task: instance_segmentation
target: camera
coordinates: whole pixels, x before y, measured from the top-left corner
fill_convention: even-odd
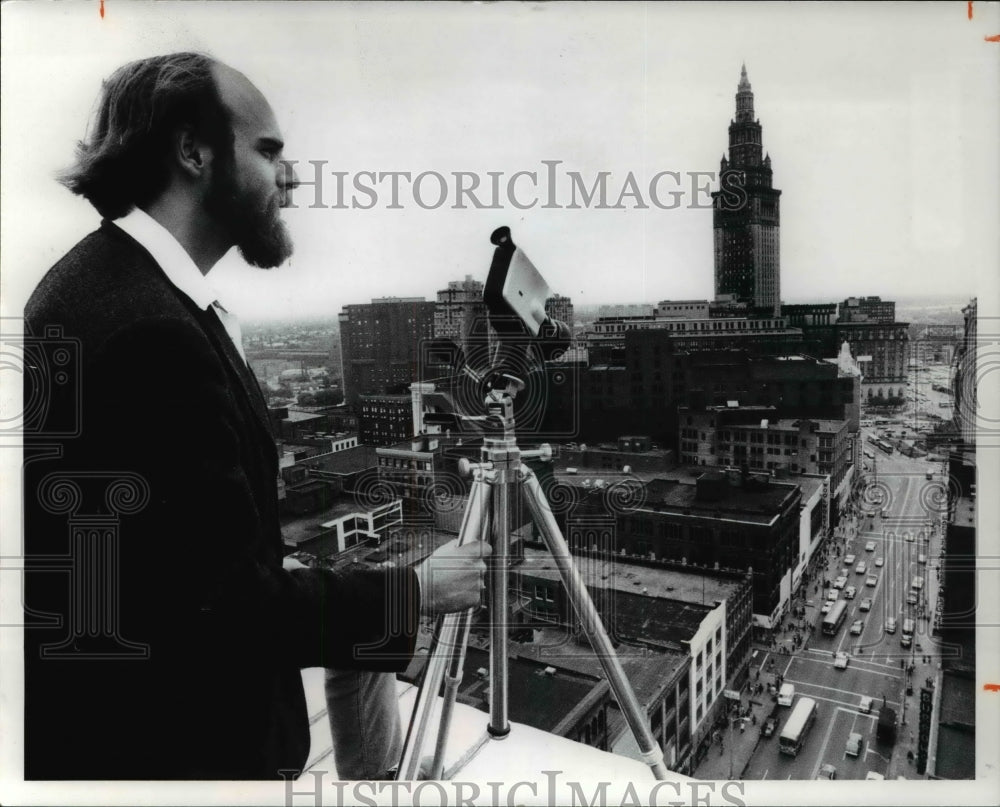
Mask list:
[[[483,302],[461,345],[451,339],[425,340],[421,347],[421,380],[433,380],[434,390],[423,395],[423,423],[451,431],[483,433],[503,428],[496,418],[485,415],[484,402],[491,393],[505,391],[513,395],[518,434],[530,440],[567,440],[577,436],[579,429],[578,367],[563,359],[572,342],[569,326],[548,316],[544,308],[552,290],[524,252],[514,244],[509,227],[501,227],[493,232],[490,239],[495,248],[483,294]]]

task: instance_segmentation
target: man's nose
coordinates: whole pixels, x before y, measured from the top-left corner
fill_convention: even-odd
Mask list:
[[[300,180],[294,168],[294,161],[281,160],[277,179],[279,187],[285,190],[293,190],[300,186]]]
[[[277,183],[282,192],[282,207],[289,207],[292,203],[291,192],[301,184],[298,176],[294,168],[293,161],[282,160],[277,173]]]

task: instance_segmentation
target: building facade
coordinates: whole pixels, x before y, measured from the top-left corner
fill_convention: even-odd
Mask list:
[[[839,487],[851,462],[851,447],[847,421],[804,418],[778,418],[774,407],[711,406],[701,410],[682,408],[679,413],[680,427],[679,439],[681,463],[708,466],[746,467],[755,471],[763,470],[796,474],[806,473],[830,477],[834,488]]]
[[[474,280],[471,275],[466,275],[465,279],[460,281],[450,281],[446,289],[438,291],[434,311],[433,334],[435,338],[450,339],[464,349],[476,328],[486,323],[487,313],[483,298],[484,284],[480,281]]]
[[[361,395],[397,392],[422,375],[421,347],[434,336],[436,302],[426,302],[423,298],[376,298],[369,304],[347,305],[339,315],[345,402],[358,407]]]
[[[770,310],[777,316],[780,312],[780,190],[773,187],[770,155],[762,154],[762,128],[754,113],[753,95],[744,64],[736,96],[736,115],[729,125],[729,157],[722,156],[720,171],[720,190],[713,192],[714,267],[716,295],[732,295],[735,300]]]
[[[545,308],[546,313],[549,318],[565,323],[572,329],[575,323],[574,308],[571,298],[563,295],[555,295],[546,299]]]

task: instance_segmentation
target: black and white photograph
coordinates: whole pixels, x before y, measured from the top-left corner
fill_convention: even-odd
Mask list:
[[[0,272],[0,801],[4,804],[546,805],[995,804],[1000,783],[1000,529],[996,493],[1000,483],[1000,2],[313,2],[68,0],[2,3]]]

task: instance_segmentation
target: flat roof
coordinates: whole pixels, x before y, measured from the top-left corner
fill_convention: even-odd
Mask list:
[[[685,651],[652,648],[627,644],[619,644],[616,649],[616,655],[639,701],[645,706],[653,703],[662,690],[673,683],[677,674],[687,667],[690,662],[690,655]],[[607,680],[601,664],[590,645],[585,641],[581,644],[569,638],[563,628],[545,628],[535,631],[536,640],[532,643],[510,642],[511,655],[533,659],[548,665]],[[484,649],[488,647],[488,640],[473,635],[472,641]]]
[[[783,504],[798,486],[793,483],[777,482],[773,481],[750,487],[727,484],[725,496],[716,501],[697,499],[697,486],[663,478],[651,480],[646,489],[645,501],[640,510],[691,510],[693,514],[715,516],[738,516],[740,520],[768,523],[781,511]]]
[[[297,463],[300,466],[337,474],[349,474],[376,467],[377,463],[377,456],[375,447],[361,445],[357,445],[333,453],[321,455],[317,457],[306,458]]]
[[[584,556],[575,556],[576,566],[588,585],[603,588],[611,588],[633,594],[646,591],[646,596],[702,605],[711,608],[716,600],[727,600],[738,591],[743,581],[710,576],[697,570],[685,571],[680,569],[651,567],[630,563],[625,559],[615,558],[610,562],[601,561]],[[547,551],[526,546],[524,550],[525,564],[517,568],[529,569],[534,573],[558,579],[558,574],[551,556]]]

